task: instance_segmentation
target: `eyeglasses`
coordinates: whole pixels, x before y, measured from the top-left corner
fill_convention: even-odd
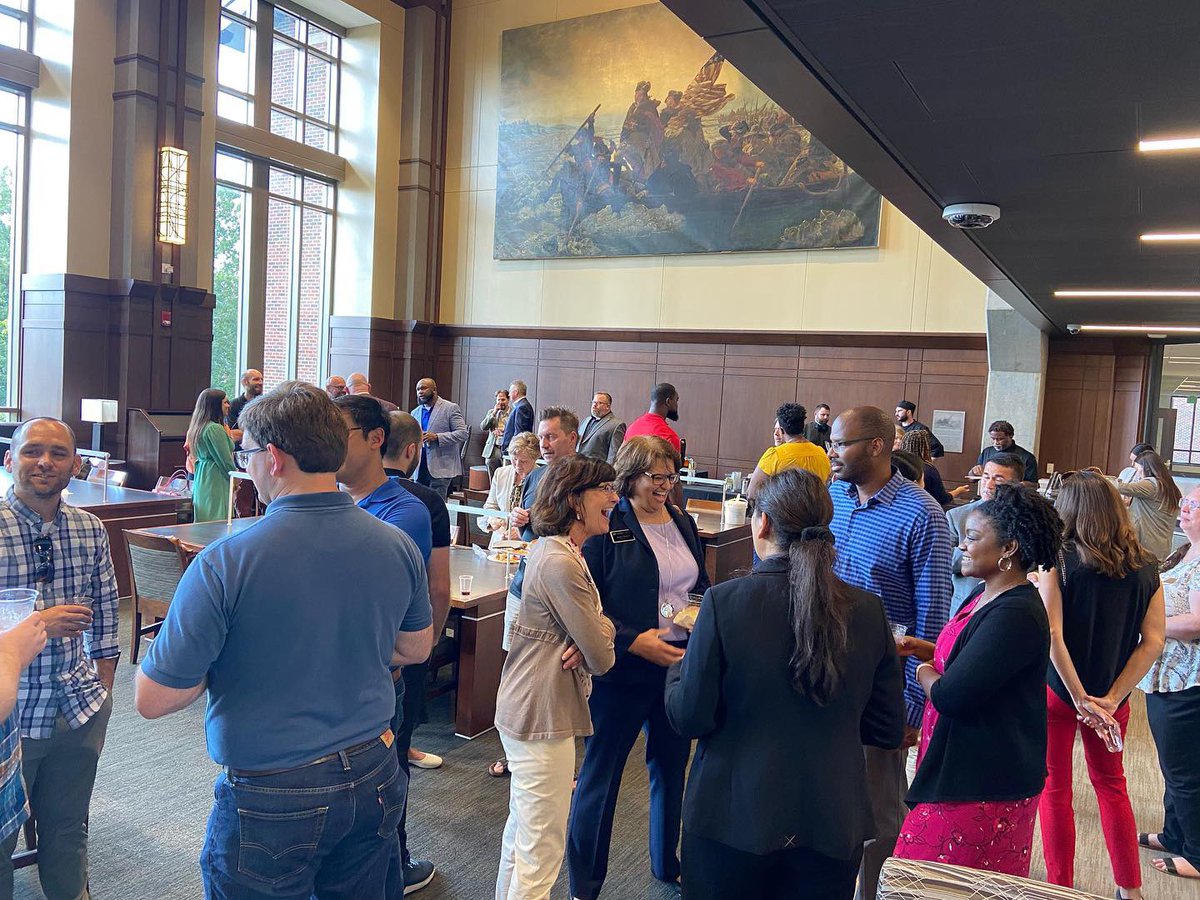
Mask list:
[[[37,559],[34,577],[35,582],[49,582],[54,576],[54,553],[53,544],[50,537],[46,535],[41,535],[35,539],[32,546]]]
[[[611,482],[604,482],[596,485],[588,489],[598,490],[607,493],[615,493],[615,483],[610,481]]]
[[[244,449],[235,451],[234,456],[235,462],[239,468],[244,470],[248,468],[250,458],[253,454],[262,452],[267,448],[259,447],[260,448]]]
[[[866,437],[862,438],[840,441],[831,441],[831,448],[839,453],[844,451],[849,446],[862,442],[874,440],[876,438],[870,437]]]
[[[1200,501],[1188,499],[1181,500],[1180,507],[1181,511],[1189,511],[1200,509]]]
[[[674,486],[679,480],[679,476],[677,473],[663,474],[644,472],[643,474],[651,479],[654,486],[659,487],[669,484]]]

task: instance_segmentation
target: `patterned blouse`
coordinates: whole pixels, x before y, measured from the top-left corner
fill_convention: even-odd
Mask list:
[[[1139,688],[1145,692],[1177,692],[1200,685],[1200,640],[1184,641],[1167,636],[1162,654],[1139,684]],[[1175,566],[1161,575],[1167,617],[1191,613],[1189,599],[1191,590],[1200,590],[1200,559],[1195,559]]]

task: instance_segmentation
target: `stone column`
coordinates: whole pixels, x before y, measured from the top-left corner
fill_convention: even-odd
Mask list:
[[[1048,337],[990,289],[986,299],[986,327],[989,369],[983,428],[987,428],[991,422],[1002,419],[1013,423],[1017,443],[1037,455],[1039,442],[1047,366]],[[986,431],[982,437],[985,446],[991,441]]]

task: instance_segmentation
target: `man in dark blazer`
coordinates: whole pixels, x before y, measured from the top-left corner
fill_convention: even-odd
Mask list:
[[[612,398],[608,392],[596,392],[591,403],[591,415],[581,424],[578,451],[582,454],[613,463],[625,437],[626,424],[618,420],[611,410]]]
[[[416,390],[418,405],[410,413],[422,426],[422,439],[421,455],[414,481],[435,490],[443,500],[447,497],[450,482],[462,473],[462,450],[468,439],[469,430],[459,405],[438,396],[436,382],[428,377],[417,382]]]
[[[527,396],[527,385],[522,380],[514,380],[510,386],[511,410],[502,436],[501,447],[502,453],[506,453],[510,442],[515,435],[524,432],[533,432],[535,416],[533,407]]]

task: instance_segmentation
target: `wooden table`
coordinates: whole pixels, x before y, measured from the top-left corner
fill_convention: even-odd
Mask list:
[[[450,612],[445,633],[456,641],[458,649],[455,725],[456,735],[473,739],[494,727],[495,704],[503,658],[501,646],[507,590],[504,565],[488,561],[466,547],[450,547]],[[201,548],[224,536],[252,528],[262,518],[240,518],[228,523],[214,522],[139,529],[146,533],[175,538],[192,547]],[[459,575],[472,575],[474,579],[470,597],[462,597],[459,592]]]
[[[119,596],[124,597],[131,595],[131,580],[122,531],[177,524],[181,500],[147,491],[109,485],[106,494],[104,484],[71,479],[63,499],[70,505],[82,509],[96,516],[103,524],[109,537],[112,558],[117,579]],[[0,470],[0,494],[5,494],[12,483],[12,476]]]
[[[692,514],[697,521],[701,540],[705,548],[706,570],[713,585],[748,572],[753,564],[753,544],[749,522],[737,525],[724,523],[719,512],[698,512]]]

